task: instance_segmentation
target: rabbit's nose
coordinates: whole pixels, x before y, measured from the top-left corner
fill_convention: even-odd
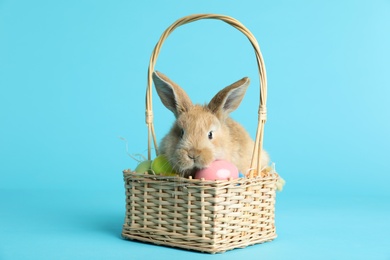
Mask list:
[[[192,149],[188,151],[188,154],[187,154],[190,159],[195,161],[199,156],[200,152],[195,149]]]

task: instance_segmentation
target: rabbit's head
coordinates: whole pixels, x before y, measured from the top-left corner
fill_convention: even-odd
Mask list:
[[[250,137],[241,126],[229,118],[229,114],[237,108],[241,102],[244,96],[249,83],[249,78],[244,78],[223,89],[217,93],[207,105],[194,105],[188,96],[185,91],[163,74],[158,72],[153,72],[153,79],[157,92],[163,104],[175,115],[176,119],[170,131],[163,139],[160,145],[159,153],[165,154],[175,170],[184,175],[189,175],[194,173],[197,169],[201,169],[206,167],[215,160],[220,159],[231,160],[234,164],[235,157],[240,157],[240,154],[234,154],[237,149],[235,146],[248,145],[244,142],[252,142],[245,140]]]

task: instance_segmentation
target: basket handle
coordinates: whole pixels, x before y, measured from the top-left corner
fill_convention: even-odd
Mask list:
[[[152,96],[152,75],[161,47],[168,36],[177,28],[185,24],[204,19],[213,19],[220,20],[234,27],[243,33],[248,38],[254,49],[256,56],[260,81],[260,103],[258,113],[258,126],[256,134],[255,145],[251,162],[249,177],[253,177],[260,174],[262,168],[260,164],[261,160],[261,152],[263,144],[264,125],[266,121],[266,108],[267,86],[266,71],[262,55],[258,43],[254,36],[242,23],[231,17],[223,15],[213,14],[195,14],[181,18],[176,21],[163,32],[152,53],[149,64],[148,71],[146,98],[146,121],[148,129],[148,159],[151,160],[151,139],[153,139],[154,146],[156,150],[156,156],[158,149],[153,121]],[[255,167],[257,171],[254,171]]]

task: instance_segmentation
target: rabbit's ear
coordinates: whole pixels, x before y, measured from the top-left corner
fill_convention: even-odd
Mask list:
[[[192,104],[190,99],[184,90],[162,73],[158,72],[153,72],[153,80],[158,94],[162,102],[167,108],[173,112],[176,118],[182,113],[188,111]]]
[[[219,118],[223,119],[225,118],[240,105],[241,102],[250,83],[250,79],[246,77],[242,79],[223,89],[214,96],[208,105],[208,108]]]

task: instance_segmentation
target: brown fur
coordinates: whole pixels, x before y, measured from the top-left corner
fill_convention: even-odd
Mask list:
[[[240,172],[246,174],[249,169],[254,146],[254,142],[244,128],[238,123],[229,117],[229,113],[233,111],[238,107],[244,96],[249,83],[249,78],[244,78],[218,92],[207,106],[193,105],[186,92],[164,75],[156,71],[153,76],[157,92],[164,105],[175,114],[176,120],[168,134],[162,139],[158,153],[165,154],[175,170],[184,176],[193,175],[196,170],[207,167],[213,161],[219,159],[227,160],[236,165]],[[262,165],[266,166],[269,162],[269,155],[264,151],[262,155]],[[212,139],[208,138],[212,131]]]

